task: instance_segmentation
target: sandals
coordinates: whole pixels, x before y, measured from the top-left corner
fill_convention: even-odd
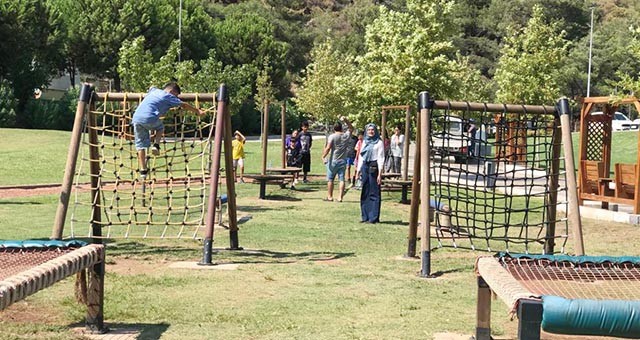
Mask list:
[[[323,201],[330,202],[334,201],[333,200],[333,198],[324,198]]]

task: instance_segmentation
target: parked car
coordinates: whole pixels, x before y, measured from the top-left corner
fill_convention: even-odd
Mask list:
[[[615,112],[612,122],[612,131],[621,131],[638,130],[640,127],[640,119],[636,119],[635,121],[630,120],[626,115],[620,112]],[[597,112],[592,112],[591,115],[601,115],[604,113],[598,110]]]

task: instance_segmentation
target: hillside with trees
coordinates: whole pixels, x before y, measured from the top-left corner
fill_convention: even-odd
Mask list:
[[[594,21],[590,96],[634,94],[640,86],[640,5],[634,0],[595,0],[591,8],[583,0],[408,0],[402,1],[348,0],[250,0],[246,1],[178,0],[159,1],[143,0],[68,0],[26,1],[0,0],[0,127],[67,129],[71,127],[76,89],[55,102],[33,99],[36,88],[45,91],[53,79],[63,75],[72,81],[101,80],[112,85],[112,91],[144,92],[151,85],[159,86],[172,79],[177,80],[186,92],[213,92],[222,81],[229,86],[232,102],[233,124],[252,134],[259,131],[259,106],[264,98],[276,104],[287,100],[291,128],[304,118],[324,123],[344,113],[360,123],[372,118],[379,106],[387,104],[412,104],[418,91],[428,90],[439,99],[548,104],[562,95],[574,99],[586,96],[591,13]],[[279,121],[272,120],[274,133],[279,130]]]

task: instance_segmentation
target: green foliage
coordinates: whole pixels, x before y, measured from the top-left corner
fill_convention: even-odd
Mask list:
[[[13,94],[12,88],[7,80],[0,80],[0,127],[13,127],[15,123],[16,114],[15,109],[17,104]]]
[[[24,127],[34,129],[64,130],[68,131],[72,130],[77,106],[77,101],[79,94],[79,89],[71,89],[60,98],[55,100],[47,99],[31,99],[27,102],[24,113]]]
[[[559,29],[558,24],[545,21],[541,6],[534,6],[533,15],[524,29],[514,29],[511,35],[505,39],[505,43],[501,51],[501,55],[495,77],[498,87],[497,100],[506,103],[538,104],[537,105],[553,103],[560,96],[559,71],[566,59],[568,44],[564,38],[565,32]]]
[[[451,12],[453,8],[453,2],[444,0],[407,0],[407,12],[398,12],[381,7],[379,16],[371,25],[367,26],[366,37],[366,53],[356,59],[357,73],[353,80],[358,84],[359,96],[362,100],[361,107],[367,114],[367,120],[375,120],[374,112],[378,111],[380,105],[394,105],[414,103],[416,95],[422,91],[429,91],[434,98],[478,97],[473,87],[462,84],[462,80],[476,78],[472,75],[475,71],[462,59],[450,56],[452,50],[451,37],[452,29]],[[461,93],[462,89],[474,90],[470,93]],[[459,74],[469,72],[468,76],[460,78]]]
[[[311,51],[312,62],[307,67],[303,84],[297,91],[296,96],[296,102],[300,109],[310,114],[316,119],[320,121],[325,122],[336,120],[338,116],[348,114],[345,109],[347,103],[343,100],[345,99],[340,93],[341,88],[345,88],[340,82],[340,76],[350,77],[355,71],[352,58],[346,56],[335,50],[330,40],[326,42],[318,45]],[[346,81],[345,84],[350,85]]]
[[[17,100],[16,115],[16,125],[25,126],[22,113],[28,99],[33,96],[34,89],[44,87],[49,81],[52,75],[60,69],[62,64],[62,56],[61,51],[62,41],[60,13],[45,2],[34,0],[17,1],[9,0],[0,0],[0,33],[3,37],[0,41],[0,80],[7,80],[12,88],[14,96]]]
[[[640,94],[640,68],[621,67],[620,69],[616,70],[616,75],[618,79],[610,81],[610,84],[616,88],[621,88],[623,92],[637,96]],[[632,26],[628,28],[631,38],[628,45],[628,49],[626,51],[629,55],[629,61],[635,64],[640,60],[640,28]],[[614,94],[612,91],[610,94]]]

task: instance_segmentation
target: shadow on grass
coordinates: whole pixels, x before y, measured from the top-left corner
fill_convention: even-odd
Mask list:
[[[302,199],[300,198],[283,195],[267,195],[265,198],[265,200],[284,201],[302,201]],[[279,208],[278,208],[279,210],[281,209]]]
[[[25,202],[11,201],[0,201],[0,205],[40,205],[44,204],[40,202],[27,201]]]
[[[404,221],[400,220],[390,221],[384,221],[384,220],[377,223],[387,225],[404,226],[408,226],[409,224],[409,222]]]
[[[167,323],[150,324],[146,323],[136,323],[132,324],[122,323],[104,323],[108,330],[103,336],[111,338],[133,339],[133,335],[137,334],[136,339],[147,339],[151,340],[160,339],[163,333],[166,332],[170,325]],[[83,322],[80,322],[69,325],[70,328],[83,328],[86,324]]]
[[[237,210],[239,211],[248,212],[261,212],[266,211],[273,210],[276,208],[272,207],[258,206],[251,205],[253,206],[237,206]]]
[[[175,245],[168,246],[164,245],[152,245],[133,241],[124,243],[120,242],[116,243],[107,241],[109,245],[108,251],[110,255],[146,256],[165,256],[169,255],[187,258],[202,251],[197,247],[190,247]]]
[[[238,252],[232,252],[225,253],[232,255],[228,258],[235,264],[248,264],[271,263],[275,264],[292,263],[300,261],[326,261],[335,260],[347,257],[351,257],[356,254],[352,252],[347,253],[325,252],[321,251],[319,252],[311,251],[295,253],[293,252],[282,252],[267,250],[246,249]]]
[[[302,188],[296,187],[297,188],[293,191],[308,193],[309,192],[316,192],[320,190],[317,188],[306,187]]]
[[[433,272],[428,276],[431,278],[437,278],[447,274],[457,273],[464,272],[469,269],[467,268],[455,268],[447,270]]]

